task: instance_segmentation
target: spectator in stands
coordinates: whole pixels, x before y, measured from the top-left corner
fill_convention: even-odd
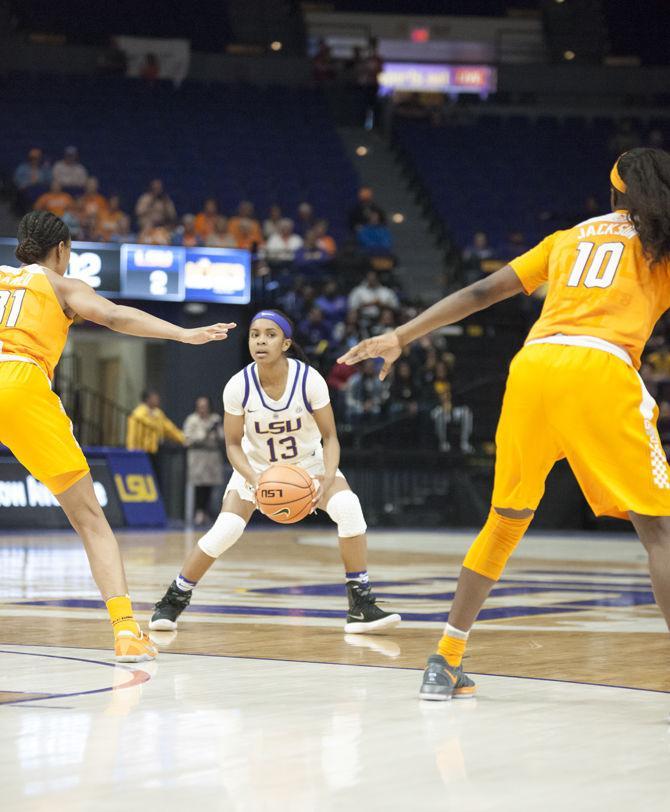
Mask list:
[[[258,232],[254,221],[248,218],[238,218],[236,223],[235,234],[235,246],[255,253],[262,245],[262,241],[258,242]],[[229,232],[231,230],[229,220]]]
[[[250,201],[244,200],[238,206],[237,214],[229,219],[229,230],[238,244],[243,243],[240,247],[249,247],[249,245],[254,243],[259,246],[263,244],[262,232],[259,221],[255,217],[254,205]],[[240,235],[240,226],[241,222],[244,235]]]
[[[399,301],[395,292],[386,286],[381,285],[376,271],[371,270],[367,273],[365,281],[353,289],[349,295],[348,302],[349,309],[357,314],[358,318],[370,322],[378,320],[381,307],[388,307],[396,311],[399,306]]]
[[[131,221],[129,216],[122,212],[118,222],[117,230],[109,237],[109,241],[114,243],[135,242],[135,236],[131,231]]]
[[[150,454],[155,467],[157,462],[156,456],[161,445],[168,440],[181,445],[185,445],[185,437],[183,433],[165,414],[160,407],[161,399],[159,393],[154,390],[146,390],[142,395],[142,401],[133,411],[128,418],[127,425],[126,448],[130,450],[140,450]]]
[[[388,306],[381,309],[378,322],[371,324],[369,330],[370,336],[378,335],[393,331],[397,325],[396,312]]]
[[[119,43],[115,37],[110,37],[108,47],[99,53],[96,66],[99,74],[112,76],[115,75],[125,75],[127,70],[128,62],[126,53],[119,47]]]
[[[517,229],[509,233],[506,241],[503,245],[498,253],[498,258],[507,261],[514,259],[529,250],[530,246],[526,242],[523,232]]]
[[[270,208],[268,217],[263,224],[263,235],[266,240],[270,238],[273,234],[278,233],[279,222],[283,219],[281,207],[277,204],[273,204]]]
[[[174,203],[164,190],[163,183],[160,179],[155,179],[150,182],[148,190],[138,198],[135,208],[135,214],[141,231],[148,226],[172,226],[176,221],[177,217]]]
[[[321,219],[316,222],[312,231],[315,234],[318,247],[325,251],[333,257],[337,251],[337,246],[333,237],[328,234],[328,229],[329,225],[328,221],[324,219]]]
[[[490,259],[494,256],[494,252],[489,243],[487,232],[481,231],[474,232],[472,240],[465,248],[462,255],[463,259],[466,263],[479,265],[480,260]]]
[[[346,392],[346,404],[347,418],[350,423],[359,422],[368,417],[377,417],[381,415],[387,396],[387,384],[379,380],[377,367],[374,360],[366,360],[359,367],[358,372],[349,379]]]
[[[300,338],[300,344],[311,359],[315,361],[322,357],[327,350],[332,339],[332,335],[329,326],[325,321],[322,312],[319,307],[313,305],[310,309],[306,317],[298,322],[297,328]]]
[[[379,76],[383,70],[383,62],[378,52],[376,39],[370,39],[370,51],[367,57],[360,61],[358,67],[357,84],[361,89],[366,108],[365,113],[364,125],[366,129],[372,129],[375,124],[375,118],[377,114],[378,104]]]
[[[297,217],[295,227],[295,232],[304,238],[309,231],[312,230],[316,222],[312,205],[305,201],[304,201],[299,204],[297,211]]]
[[[108,208],[108,201],[99,191],[98,178],[90,176],[86,181],[84,193],[80,198],[82,215],[87,220],[95,222],[104,210]]]
[[[238,247],[235,238],[228,232],[228,219],[222,215],[216,217],[213,230],[206,239],[205,246],[224,248],[224,247],[233,248]]]
[[[408,360],[400,360],[396,366],[391,381],[389,396],[391,414],[413,416],[418,415],[420,394],[411,365]]]
[[[48,186],[51,180],[51,171],[46,161],[44,160],[42,150],[38,148],[33,148],[28,151],[27,160],[16,167],[13,177],[14,184],[19,191],[27,190],[31,187]]]
[[[361,226],[357,231],[356,235],[358,244],[370,254],[387,254],[391,252],[392,248],[392,242],[390,230],[386,225],[382,224],[379,212],[375,211],[370,211],[367,224]]]
[[[280,222],[278,228],[278,232],[274,234],[268,239],[266,247],[266,255],[269,262],[280,263],[291,262],[294,258],[296,251],[302,247],[303,241],[301,237],[294,233],[294,224],[292,220],[288,218],[283,218]]]
[[[161,223],[156,223],[148,221],[139,233],[137,239],[139,244],[164,245],[169,245],[171,242],[172,234],[170,229]]]
[[[195,222],[195,230],[201,240],[205,243],[214,230],[216,220],[219,215],[218,204],[215,198],[209,197],[204,202],[202,210],[196,215]]]
[[[435,364],[432,379],[430,386],[430,393],[433,399],[439,399],[444,392],[451,394],[451,385],[449,379],[449,370],[448,365],[443,359],[438,359]]]
[[[195,525],[201,525],[211,518],[211,505],[212,491],[214,487],[223,485],[223,427],[221,415],[212,412],[211,403],[208,397],[201,396],[196,399],[194,412],[187,417],[183,426],[183,430],[187,452],[187,483],[195,489],[195,512],[194,521]]]
[[[317,297],[315,303],[323,313],[324,320],[332,331],[336,326],[345,322],[347,313],[347,298],[341,293],[337,282],[331,279],[326,282],[321,295]]]
[[[312,60],[312,73],[313,77],[316,82],[326,82],[334,80],[337,73],[336,66],[330,47],[322,37],[318,43],[317,51]]]
[[[53,169],[53,179],[59,182],[62,187],[84,189],[88,176],[88,172],[80,161],[77,147],[73,146],[67,146],[64,152],[64,157],[55,163]]]
[[[464,454],[470,454],[475,451],[470,442],[473,426],[473,417],[471,409],[467,406],[453,407],[451,396],[451,391],[448,387],[438,394],[438,404],[430,411],[438,441],[439,451],[446,452],[452,449],[448,436],[448,430],[451,423],[456,424],[460,427],[459,438],[460,451]]]
[[[124,230],[128,216],[120,209],[120,199],[118,195],[110,195],[107,206],[99,211],[97,216],[93,233],[94,239],[104,242],[110,241]]]
[[[160,63],[156,54],[152,53],[147,53],[143,64],[140,70],[140,76],[148,86],[153,86],[158,80],[160,76]]]
[[[50,190],[41,195],[35,203],[33,208],[36,210],[47,210],[55,214],[60,217],[62,217],[66,209],[74,203],[74,198],[68,192],[64,191],[61,184],[54,178],[51,183]]]
[[[185,214],[182,218],[181,224],[175,230],[172,236],[172,244],[188,247],[197,247],[203,244],[195,228],[195,223],[196,217],[192,214]]]
[[[330,254],[318,246],[316,234],[313,231],[306,234],[303,244],[295,253],[293,263],[295,269],[309,276],[318,277],[323,273],[324,268],[328,267],[331,263],[332,258]]]
[[[371,212],[378,212],[380,223],[386,224],[386,216],[384,210],[375,203],[373,199],[374,195],[373,190],[369,187],[360,187],[358,194],[358,203],[349,211],[348,220],[350,229],[354,232],[359,228],[369,223]]]
[[[335,362],[330,369],[327,376],[327,383],[333,399],[333,407],[337,418],[346,419],[346,393],[349,379],[358,372],[357,366],[349,366]]]
[[[82,206],[80,202],[73,199],[67,206],[61,218],[68,227],[72,240],[82,240],[86,237],[84,226],[84,220]]]

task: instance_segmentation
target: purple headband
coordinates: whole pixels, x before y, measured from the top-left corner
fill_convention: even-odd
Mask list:
[[[257,319],[266,319],[272,321],[280,327],[287,339],[292,337],[292,329],[288,320],[281,315],[271,310],[263,310],[256,313],[251,320],[252,325]]]

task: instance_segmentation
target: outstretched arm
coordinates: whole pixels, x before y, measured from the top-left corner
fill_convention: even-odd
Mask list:
[[[521,292],[523,288],[521,281],[511,266],[507,265],[489,276],[447,296],[407,323],[386,334],[362,341],[337,360],[341,363],[352,365],[369,358],[382,357],[384,362],[380,375],[381,381],[385,378],[394,362],[399,356],[403,347],[415,340],[439,328],[459,321],[474,313]]]
[[[94,292],[87,284],[78,280],[62,280],[61,295],[67,308],[83,318],[106,327],[117,332],[140,337],[168,339],[191,344],[202,344],[227,338],[228,331],[237,325],[221,323],[192,329],[185,329],[135,308],[116,304],[107,300]]]

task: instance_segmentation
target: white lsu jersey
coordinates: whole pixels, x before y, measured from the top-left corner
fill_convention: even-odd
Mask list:
[[[253,362],[231,378],[224,389],[223,396],[224,409],[227,413],[245,417],[242,448],[253,469],[260,473],[272,464],[280,462],[301,465],[322,459],[323,455],[320,432],[312,413],[326,406],[331,401],[325,379],[314,369],[297,359],[290,358],[286,387],[280,399],[275,401],[268,396],[261,387],[257,365]]]

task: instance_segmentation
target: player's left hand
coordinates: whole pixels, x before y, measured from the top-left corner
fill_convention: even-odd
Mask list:
[[[225,340],[228,336],[228,332],[236,327],[236,323],[218,323],[213,325],[190,329],[186,329],[182,331],[182,336],[180,340],[184,343],[196,345],[200,345],[214,341]]]
[[[338,359],[338,363],[342,363],[350,366],[367,359],[381,357],[384,362],[378,378],[383,381],[386,377],[392,365],[401,354],[400,342],[395,330],[382,335],[363,340]]]

